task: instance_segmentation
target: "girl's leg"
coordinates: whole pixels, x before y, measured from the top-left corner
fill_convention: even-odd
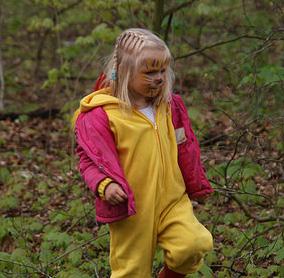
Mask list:
[[[193,209],[190,201],[185,194],[178,203],[162,214],[158,228],[158,243],[164,250],[165,258],[165,262],[169,269],[180,274],[187,274],[195,272],[199,269],[203,262],[203,258],[207,252],[211,251],[213,247],[213,242],[211,233],[202,225],[198,222],[193,213]],[[166,277],[183,277],[181,276],[163,276]]]
[[[150,278],[152,277],[152,263],[156,246],[156,235],[154,225],[156,225],[150,216],[146,221],[141,221],[135,216],[134,216],[127,219],[110,224],[110,264],[112,272],[111,278]]]

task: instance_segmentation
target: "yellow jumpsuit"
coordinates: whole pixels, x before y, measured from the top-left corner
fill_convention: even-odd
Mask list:
[[[205,253],[211,250],[213,245],[211,233],[202,225],[198,221],[194,215],[192,205],[185,191],[185,186],[181,172],[178,165],[177,156],[177,145],[169,107],[165,104],[159,106],[156,111],[156,124],[152,123],[147,117],[138,111],[123,112],[119,106],[117,99],[104,93],[99,95],[95,94],[92,100],[93,105],[102,105],[108,116],[111,129],[114,135],[117,148],[122,168],[134,194],[137,214],[120,221],[109,224],[110,230],[110,263],[112,271],[111,278],[151,278],[152,264],[157,244],[163,249],[165,262],[169,268],[178,273],[185,274],[195,272],[201,265]]]

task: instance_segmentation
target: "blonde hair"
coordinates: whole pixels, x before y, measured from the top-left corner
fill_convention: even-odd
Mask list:
[[[128,108],[131,108],[131,102],[129,96],[129,92],[128,85],[133,73],[138,67],[145,56],[145,49],[157,49],[162,51],[164,55],[164,60],[169,62],[169,65],[166,70],[166,75],[165,86],[162,94],[157,96],[153,101],[154,106],[162,102],[166,103],[170,101],[174,76],[173,72],[170,66],[170,62],[172,61],[172,56],[165,42],[148,30],[137,28],[126,29],[117,39],[114,50],[105,68],[106,78],[105,82],[110,83],[112,94],[126,104]]]

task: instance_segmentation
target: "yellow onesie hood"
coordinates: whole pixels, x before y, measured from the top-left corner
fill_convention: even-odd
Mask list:
[[[72,124],[73,128],[74,128],[76,121],[78,117],[81,112],[86,112],[98,106],[101,106],[107,104],[119,103],[119,100],[115,97],[111,95],[111,91],[110,87],[107,87],[94,92],[86,96],[82,99],[81,99],[79,108],[76,110],[73,116],[72,120]]]

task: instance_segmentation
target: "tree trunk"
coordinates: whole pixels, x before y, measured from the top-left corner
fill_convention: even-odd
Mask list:
[[[4,80],[3,63],[2,58],[2,53],[1,49],[2,41],[1,32],[2,34],[3,13],[1,6],[0,8],[0,111],[3,111],[4,109],[4,91],[5,87]]]
[[[3,69],[2,56],[1,47],[0,50],[0,111],[3,111],[4,109],[4,87],[5,89],[4,80],[4,76]],[[1,42],[1,37],[0,40]]]
[[[161,27],[164,15],[164,0],[155,0],[155,8],[153,22],[153,29],[154,33],[159,34],[161,34]]]

